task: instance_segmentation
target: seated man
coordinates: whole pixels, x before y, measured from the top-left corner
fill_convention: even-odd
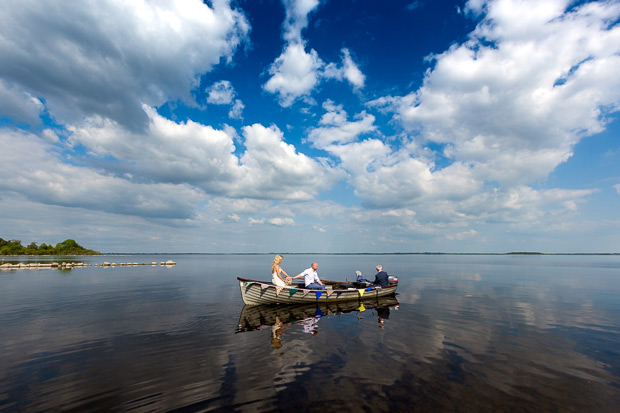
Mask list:
[[[383,286],[388,286],[389,284],[389,278],[388,273],[382,270],[382,265],[377,265],[375,269],[379,272],[375,275],[375,280],[373,284]]]
[[[360,270],[356,271],[356,281],[360,283],[371,283],[371,281],[364,278],[363,277],[363,276]]]
[[[305,284],[305,288],[310,289],[315,289],[324,290],[325,288],[324,284],[320,280],[316,271],[318,268],[318,264],[315,262],[313,262],[310,268],[307,269],[293,278],[299,278],[303,277]]]

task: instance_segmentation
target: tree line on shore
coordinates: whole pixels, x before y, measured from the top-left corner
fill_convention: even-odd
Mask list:
[[[24,247],[19,240],[5,240],[0,237],[0,255],[100,255],[100,252],[88,249],[81,246],[73,239],[68,239],[62,242],[58,243],[54,246],[50,244],[43,243],[39,245],[35,242],[31,242],[28,246]]]

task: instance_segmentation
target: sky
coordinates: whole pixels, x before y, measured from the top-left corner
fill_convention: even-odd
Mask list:
[[[106,252],[268,253],[507,252],[515,251],[568,252],[620,252],[620,1],[508,0],[433,1],[429,0],[243,0],[239,1],[161,0],[7,0],[0,12],[0,238],[52,244],[71,238],[88,248]]]

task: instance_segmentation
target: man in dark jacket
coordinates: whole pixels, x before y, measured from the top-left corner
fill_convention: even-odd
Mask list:
[[[384,286],[388,286],[389,284],[389,278],[388,274],[384,271],[382,269],[382,265],[377,265],[375,269],[379,272],[375,275],[375,279],[374,284],[377,285]]]

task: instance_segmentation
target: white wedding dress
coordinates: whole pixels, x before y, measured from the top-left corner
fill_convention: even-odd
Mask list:
[[[278,272],[274,272],[273,274],[272,272],[272,284],[273,284],[280,287],[286,287],[286,285],[280,278],[277,273]]]

